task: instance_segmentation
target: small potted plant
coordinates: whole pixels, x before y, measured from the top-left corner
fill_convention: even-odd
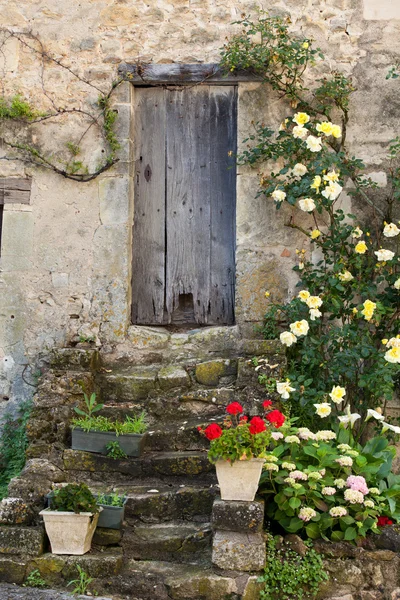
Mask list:
[[[125,506],[128,498],[115,492],[108,494],[99,494],[95,497],[98,504],[102,509],[98,522],[98,527],[117,529],[121,529],[125,511]]]
[[[263,465],[268,454],[268,449],[273,432],[271,430],[272,426],[279,428],[285,421],[284,415],[277,410],[270,411],[264,418],[255,416],[250,419],[243,413],[243,407],[237,402],[232,402],[226,409],[228,414],[223,423],[222,427],[217,423],[212,423],[204,429],[199,426],[199,431],[209,439],[211,443],[208,458],[216,467],[216,472],[222,500],[229,500],[253,501],[257,491]],[[269,399],[262,404],[266,410],[272,403]]]
[[[143,451],[145,440],[145,433],[148,427],[146,420],[146,414],[143,410],[138,416],[127,416],[123,422],[115,421],[103,416],[94,414],[101,410],[104,405],[96,403],[96,394],[93,393],[89,398],[87,394],[84,394],[86,412],[77,407],[73,410],[80,416],[72,420],[72,449],[104,454],[108,455],[113,443],[117,443],[121,451],[120,458],[124,456],[139,457]]]
[[[90,550],[92,538],[97,525],[100,509],[93,495],[85,483],[79,484],[69,484],[53,492],[50,501],[52,505],[39,513],[43,518],[47,534],[49,538],[53,554],[83,555]]]

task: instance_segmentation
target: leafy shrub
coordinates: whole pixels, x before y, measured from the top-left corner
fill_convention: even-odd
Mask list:
[[[386,515],[397,521],[400,517],[400,477],[390,473],[395,450],[384,436],[375,437],[362,446],[354,440],[351,429],[340,427],[338,433],[328,430],[323,430],[313,433],[306,428],[287,426],[272,452],[277,460],[261,475],[260,492],[266,496],[267,515],[290,533],[303,533],[311,539],[354,540],[366,536],[368,532],[378,533],[378,517]]]
[[[95,513],[99,512],[99,508],[95,498],[86,484],[83,483],[79,484],[68,484],[65,486],[54,491],[54,493],[51,499],[51,510],[60,511],[67,511],[76,513],[85,512]]]
[[[26,458],[25,453],[28,443],[26,433],[26,425],[30,415],[31,409],[31,402],[26,402],[19,407],[17,415],[7,414],[4,418],[1,428],[0,451],[0,500],[7,495],[7,488],[9,483],[12,478],[18,476],[24,467]]]

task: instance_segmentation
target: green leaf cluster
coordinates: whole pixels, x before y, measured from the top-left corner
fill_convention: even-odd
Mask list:
[[[233,426],[223,430],[220,437],[211,441],[208,457],[211,463],[215,463],[219,460],[228,460],[232,463],[241,459],[264,458],[267,452],[271,438],[271,433],[269,429],[256,434],[249,433],[249,423],[243,423],[237,426]]]
[[[104,493],[106,494],[98,494],[96,497],[97,502],[100,506],[102,505],[106,506],[123,507],[126,497],[127,496],[119,495],[117,491],[110,494]]]
[[[55,490],[51,498],[51,510],[60,511],[67,511],[77,513],[84,512],[95,513],[99,512],[98,504],[94,496],[86,484],[81,483],[79,484],[67,484],[67,485]]]
[[[114,432],[117,436],[127,434],[142,434],[146,432],[148,428],[146,411],[142,411],[138,416],[126,416],[123,422],[112,420],[110,418],[102,416],[86,416],[79,418],[74,418],[71,423],[73,428],[79,427],[85,431]]]
[[[24,402],[18,409],[16,415],[9,413],[4,416],[1,428],[0,451],[0,499],[4,498],[7,494],[7,488],[9,483],[12,478],[18,476],[24,467],[26,459],[25,453],[28,443],[26,432],[26,428],[32,407],[31,402]]]
[[[121,447],[119,443],[116,441],[110,441],[106,446],[107,454],[106,452],[107,457],[117,460],[127,458],[127,455]]]
[[[277,547],[277,541],[270,536],[267,545],[267,559],[264,574],[257,580],[264,585],[260,593],[260,600],[311,600],[316,597],[321,584],[328,579],[328,575],[324,569],[321,556],[309,546],[306,554],[302,556],[287,547]]]
[[[35,569],[31,571],[30,572],[26,578],[25,582],[23,585],[24,587],[28,587],[43,588],[47,587],[47,583],[43,578],[41,575],[40,571],[37,569]]]

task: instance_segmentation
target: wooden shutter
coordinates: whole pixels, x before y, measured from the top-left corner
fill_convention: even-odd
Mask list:
[[[134,323],[149,324],[162,324],[176,322],[176,315],[182,307],[182,299],[192,302],[192,311],[188,310],[188,320],[201,324],[230,324],[234,322],[235,235],[236,173],[235,169],[237,96],[235,86],[196,86],[170,89],[154,88],[136,89],[134,138],[135,152],[135,182],[133,244],[133,294],[132,315]]]

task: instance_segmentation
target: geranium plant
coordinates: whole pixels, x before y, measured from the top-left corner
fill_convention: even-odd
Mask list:
[[[299,428],[289,423],[283,427],[281,440],[276,441],[272,454],[276,460],[266,464],[260,481],[261,493],[267,497],[267,515],[281,525],[286,531],[303,533],[311,539],[321,538],[333,540],[356,540],[370,533],[379,533],[379,527],[400,519],[400,477],[390,473],[395,450],[384,436],[375,437],[362,446],[355,441],[350,427],[342,423],[336,432],[330,429],[313,432],[304,426]]]
[[[227,415],[222,424],[212,423],[205,428],[199,427],[199,432],[210,440],[210,449],[208,455],[210,462],[215,463],[220,460],[225,460],[233,463],[239,460],[249,460],[253,458],[268,458],[268,450],[271,440],[276,434],[275,429],[281,427],[285,421],[285,417],[279,410],[268,410],[271,406],[271,400],[267,400],[263,402],[265,413],[263,417],[257,416],[249,417],[245,415],[242,405],[238,402],[233,402],[226,407]]]
[[[256,22],[246,18],[241,23],[243,31],[226,44],[221,61],[226,70],[250,69],[283,97],[289,98],[288,114],[276,132],[263,123],[255,124],[255,132],[244,142],[250,142],[238,162],[261,167],[259,193],[279,209],[286,203],[288,209],[285,225],[304,234],[305,246],[297,250],[297,260],[294,269],[298,274],[300,292],[287,304],[271,302],[265,318],[264,334],[268,338],[278,338],[287,349],[288,367],[276,381],[276,390],[283,400],[289,400],[296,414],[302,418],[304,424],[311,424],[315,410],[324,418],[347,407],[365,416],[368,410],[392,400],[400,369],[400,265],[398,256],[400,228],[396,213],[400,197],[400,141],[395,139],[388,149],[387,188],[377,191],[378,185],[368,175],[365,165],[348,151],[345,144],[349,115],[349,99],[353,89],[352,82],[339,72],[320,79],[310,76],[307,81],[307,66],[324,58],[321,51],[313,49],[312,40],[295,38],[290,32],[290,21],[262,13]],[[341,205],[344,190],[353,197],[367,219],[365,227],[354,214],[344,212]],[[271,380],[267,373],[259,372],[260,380]]]

